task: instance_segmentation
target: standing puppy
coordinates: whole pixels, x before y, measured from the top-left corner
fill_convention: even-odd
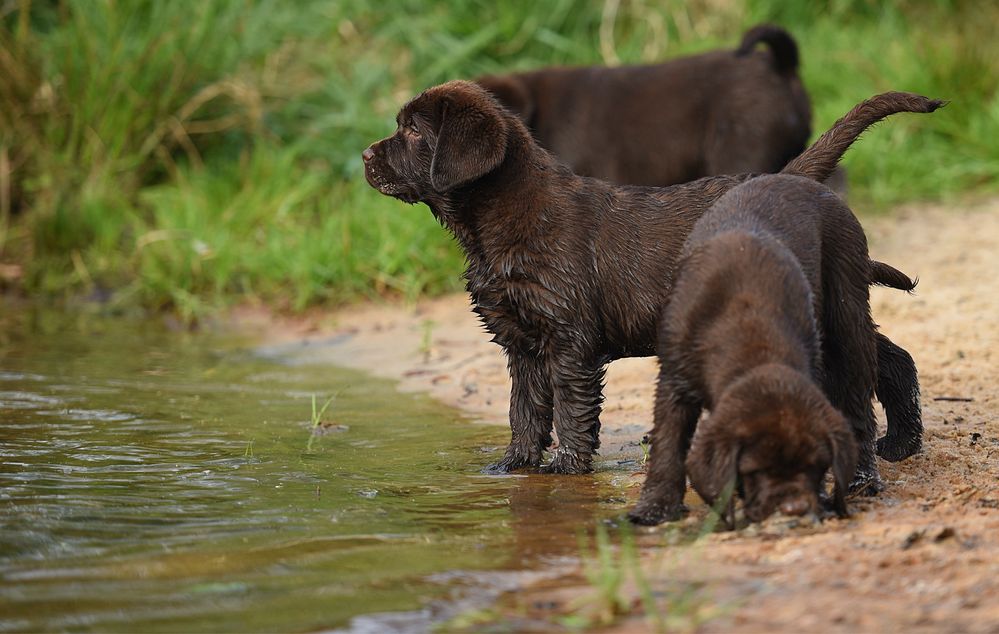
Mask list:
[[[672,185],[711,175],[776,172],[805,148],[811,131],[811,107],[798,73],[799,57],[797,45],[789,33],[773,25],[759,25],[746,32],[738,49],[713,51],[650,65],[611,67],[555,67],[514,74],[482,77],[475,80],[524,121],[540,145],[552,152],[577,174],[596,177],[623,185]]]
[[[698,493],[711,505],[730,487],[729,518],[736,491],[743,498],[747,519],[758,522],[777,510],[794,516],[817,511],[825,472],[833,470],[836,511],[845,516],[845,495],[858,458],[854,437],[863,438],[873,415],[870,404],[876,372],[876,345],[869,307],[869,259],[864,234],[856,218],[834,193],[813,181],[796,176],[778,175],[757,178],[729,190],[695,225],[685,247],[669,302],[663,313],[659,335],[660,368],[650,464],[640,501],[629,517],[642,525],[680,518],[687,474]],[[827,398],[826,393],[849,411],[855,430]],[[711,414],[698,424],[702,409]]]
[[[398,131],[362,152],[368,183],[379,191],[409,203],[425,202],[438,220],[454,234],[467,256],[466,280],[475,311],[507,355],[512,384],[510,409],[511,441],[502,460],[492,468],[500,472],[540,464],[554,428],[560,443],[545,470],[557,473],[582,473],[591,469],[593,451],[598,447],[604,366],[613,359],[655,354],[659,314],[670,292],[677,258],[694,223],[722,194],[753,175],[710,177],[668,188],[617,187],[596,179],[577,176],[534,142],[523,123],[475,83],[456,81],[427,89],[404,106],[397,116]],[[784,169],[815,179],[827,178],[846,149],[866,127],[895,112],[933,112],[941,102],[906,93],[885,93],[859,105]],[[874,452],[874,427],[864,433],[859,473],[869,481],[878,481]],[[877,282],[877,268],[859,272],[863,279]]]

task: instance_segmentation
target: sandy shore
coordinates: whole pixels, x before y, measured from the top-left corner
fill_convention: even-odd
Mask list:
[[[864,219],[873,255],[921,279],[915,295],[875,288],[872,302],[875,319],[890,337],[911,352],[920,370],[926,431],[924,452],[900,464],[879,463],[889,489],[875,499],[853,501],[854,516],[813,527],[772,531],[756,528],[711,535],[667,566],[646,571],[655,588],[683,581],[699,586],[703,601],[730,606],[698,629],[709,631],[999,631],[999,354],[999,294],[992,278],[999,269],[999,199],[957,209],[925,206],[902,207],[889,216]],[[269,330],[272,340],[301,340],[304,357],[363,370],[399,381],[400,389],[422,391],[483,421],[506,425],[509,385],[504,358],[473,317],[464,294],[409,306],[383,305],[353,307],[328,318],[281,324]],[[601,459],[641,456],[635,442],[650,428],[655,362],[652,358],[616,361],[608,368]],[[568,578],[558,587],[532,590],[526,596],[548,596],[543,612],[564,610],[565,597],[585,591]],[[616,629],[641,631],[648,627],[640,615],[616,624]],[[663,529],[643,535],[643,543],[655,544]],[[705,510],[700,507],[686,522],[702,522]],[[534,606],[539,603],[520,596],[511,602]],[[625,494],[635,499],[639,477]]]

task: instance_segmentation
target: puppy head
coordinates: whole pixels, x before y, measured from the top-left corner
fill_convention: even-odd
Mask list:
[[[708,418],[699,425],[692,442],[686,465],[693,486],[705,501],[714,506],[726,489],[738,491],[743,499],[746,516],[750,521],[760,521],[778,510],[787,515],[801,515],[817,511],[825,472],[831,468],[835,483],[834,500],[837,513],[846,516],[845,495],[856,466],[857,449],[846,419],[830,405],[822,393],[809,379],[790,369],[779,366],[765,366],[742,377],[725,392]],[[731,518],[733,509],[731,498],[725,515]]]
[[[397,115],[397,130],[393,135],[370,146],[362,154],[365,166],[365,175],[370,185],[382,193],[412,203],[440,195],[485,176],[501,164],[506,153],[508,124],[504,117],[505,113],[485,89],[471,82],[453,81],[426,90],[406,104]]]

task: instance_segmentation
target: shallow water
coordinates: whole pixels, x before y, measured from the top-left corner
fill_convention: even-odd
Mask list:
[[[65,316],[49,312],[0,312],[0,630],[195,631],[308,631],[343,628],[355,631],[420,631],[537,577],[559,573],[577,554],[577,530],[623,508],[614,470],[593,477],[485,476],[478,469],[497,458],[508,432],[474,423],[423,396],[398,394],[390,383],[326,366],[299,365],[279,348],[262,354],[234,335],[175,333],[151,323]],[[337,393],[326,414],[327,434],[312,436],[312,394],[320,405]]]

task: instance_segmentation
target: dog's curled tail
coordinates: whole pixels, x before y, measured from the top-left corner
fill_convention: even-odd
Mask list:
[[[758,43],[766,43],[773,53],[775,69],[782,74],[789,74],[797,71],[799,64],[799,56],[797,44],[791,35],[781,27],[769,24],[762,24],[749,29],[744,35],[741,43],[736,52],[737,56],[749,55]]]
[[[871,260],[871,283],[900,290],[907,292],[911,292],[917,285],[918,279],[909,278],[909,276],[895,268],[883,262]]]
[[[780,173],[801,175],[819,181],[824,181],[830,176],[845,152],[867,128],[890,115],[901,112],[930,113],[945,105],[945,101],[905,92],[890,92],[877,95],[860,103],[851,110],[802,153],[786,165]]]

